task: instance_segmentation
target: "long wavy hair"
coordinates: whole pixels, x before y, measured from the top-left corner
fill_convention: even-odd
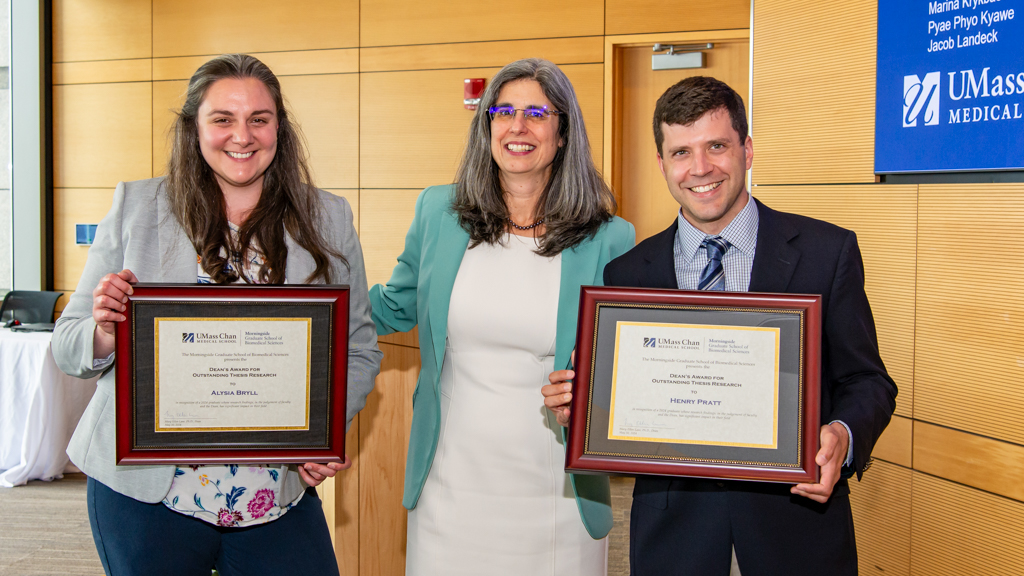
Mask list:
[[[539,83],[545,95],[558,111],[559,135],[565,144],[558,149],[553,161],[551,175],[539,201],[537,217],[544,218],[545,232],[540,238],[537,253],[544,256],[553,256],[575,246],[595,234],[601,225],[612,217],[616,209],[614,196],[594,165],[581,111],[571,82],[557,66],[547,60],[533,58],[515,61],[502,68],[491,81],[484,93],[470,127],[467,146],[456,175],[454,209],[462,226],[470,235],[471,247],[484,243],[494,244],[502,241],[507,233],[509,213],[499,178],[499,168],[491,155],[491,120],[487,109],[494,106],[503,85],[517,80],[530,79]]]
[[[323,207],[311,176],[301,135],[285,107],[279,81],[267,66],[251,55],[229,54],[216,57],[202,65],[190,79],[185,102],[175,120],[171,154],[167,169],[166,188],[174,216],[185,231],[200,257],[201,265],[215,283],[233,283],[241,277],[247,283],[284,284],[287,258],[285,231],[312,256],[316,268],[305,281],[331,283],[331,255],[347,263],[342,255],[329,247],[321,233]],[[197,112],[210,86],[224,78],[257,79],[266,87],[275,103],[278,123],[276,154],[264,174],[262,191],[257,204],[239,229],[237,245],[232,244],[224,198],[213,171],[202,156],[199,142]],[[226,264],[231,253],[247,254],[254,239],[264,260],[256,278],[250,278],[244,269],[228,271]]]

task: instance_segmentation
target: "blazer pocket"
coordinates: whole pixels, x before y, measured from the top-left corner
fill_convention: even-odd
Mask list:
[[[636,479],[633,494],[633,501],[654,508],[663,510],[668,508],[668,492],[672,479],[663,477],[641,476],[637,476]]]

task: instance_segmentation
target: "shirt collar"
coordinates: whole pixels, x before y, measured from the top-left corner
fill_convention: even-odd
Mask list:
[[[757,207],[751,195],[747,193],[747,203],[741,211],[726,227],[719,235],[727,241],[733,247],[752,258],[755,252],[759,219]],[[677,215],[678,224],[677,241],[680,245],[681,255],[688,260],[692,260],[700,248],[703,241],[710,236],[691,225],[684,217],[681,210]]]

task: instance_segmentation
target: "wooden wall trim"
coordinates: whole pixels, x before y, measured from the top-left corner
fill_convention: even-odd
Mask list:
[[[684,2],[666,2],[659,0],[605,0],[605,33],[611,35],[662,31],[667,32],[697,30],[709,30],[748,25],[750,17],[752,0],[688,0]]]
[[[361,4],[359,27],[359,45],[366,47],[455,43],[480,41],[554,38],[600,35],[604,33],[604,0],[564,0],[557,2],[542,0],[522,0],[510,3],[494,3],[465,0],[426,1],[418,0],[375,0]]]
[[[602,62],[603,35],[586,37],[478,42],[464,43],[363,48],[360,52],[360,71],[365,72],[454,69],[500,67],[517,59],[534,56],[544,58],[560,65]]]
[[[1013,574],[1024,574],[1024,549],[1020,542],[1020,535],[1024,530],[1024,504],[915,471],[912,476],[911,542],[910,575],[917,576],[999,576]]]
[[[148,58],[136,59],[56,63],[52,64],[53,85],[129,82],[152,81],[152,60]]]
[[[345,49],[309,50],[278,52],[254,52],[250,54],[265,63],[278,76],[357,73],[359,69],[359,48],[346,48]],[[216,54],[197,56],[171,57],[153,58],[153,80],[188,80],[202,64],[214,57]]]
[[[1024,476],[1024,446],[1010,443],[920,421],[914,421],[913,463],[914,469],[1022,502],[1024,502],[1024,485],[1021,481]]]
[[[880,459],[909,468],[913,467],[914,429],[914,423],[912,419],[900,416],[894,415],[888,426],[875,444],[872,455]]]
[[[418,335],[418,326],[411,331],[402,333],[394,333],[382,336],[378,336],[378,342],[382,344],[388,344],[415,348],[419,348]]]

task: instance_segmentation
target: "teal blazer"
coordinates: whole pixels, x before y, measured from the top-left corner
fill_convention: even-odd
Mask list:
[[[403,504],[408,510],[415,507],[428,474],[439,438],[441,409],[439,380],[444,358],[448,315],[453,286],[464,254],[469,244],[469,235],[461,226],[451,208],[454,185],[428,187],[417,199],[414,219],[406,238],[405,247],[387,285],[374,285],[370,290],[372,314],[379,335],[408,331],[419,325],[421,368],[413,397],[413,415],[406,469]],[[555,366],[568,368],[575,343],[579,295],[581,285],[600,285],[605,264],[629,250],[635,243],[634,226],[616,216],[601,227],[595,236],[562,253],[556,341]],[[603,538],[612,528],[609,481],[605,476],[571,474],[571,480],[582,521],[592,538]],[[542,406],[543,398],[538,387],[538,405]]]

